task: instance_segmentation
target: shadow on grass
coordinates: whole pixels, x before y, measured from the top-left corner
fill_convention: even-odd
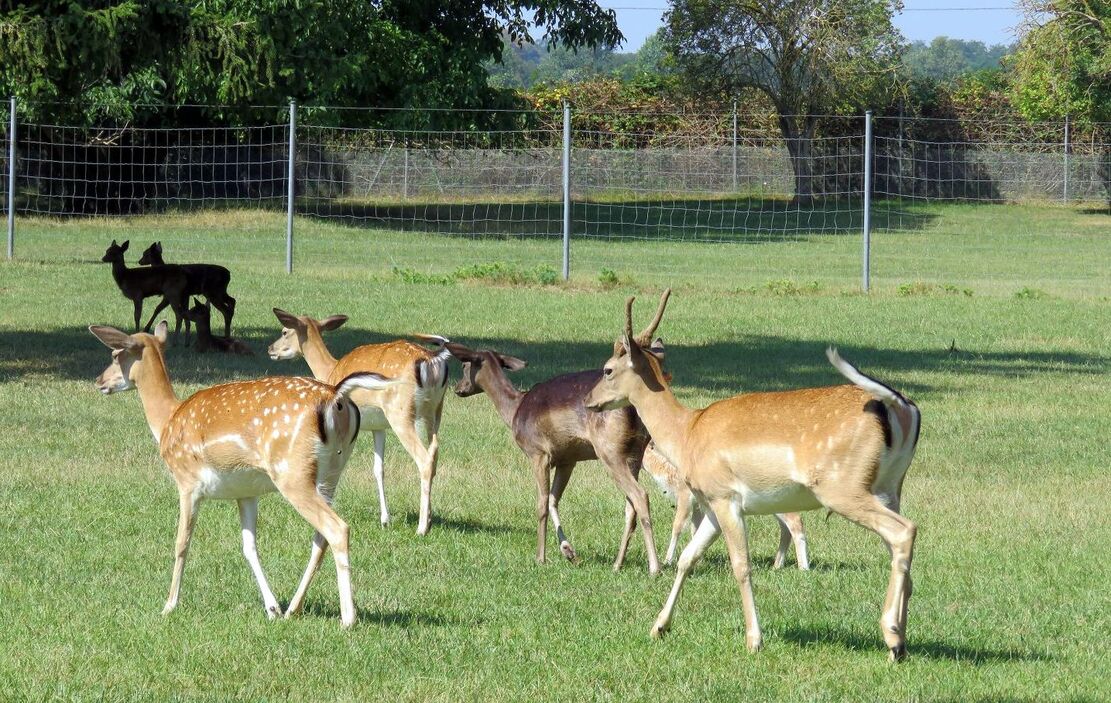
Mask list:
[[[1049,655],[1013,649],[993,649],[915,638],[912,626],[906,639],[909,658],[922,657],[974,663],[978,664],[1013,661],[1052,661]],[[783,629],[783,638],[802,646],[818,645],[823,646],[837,645],[849,650],[865,652],[886,650],[880,632],[866,636],[835,627],[815,625],[811,626],[789,626]]]
[[[419,626],[424,627],[441,627],[457,624],[463,624],[463,621],[455,620],[431,613],[410,611],[403,611],[383,612],[357,608],[357,617],[356,626],[363,624],[391,627],[406,628]],[[302,614],[298,617],[308,617],[338,620],[341,615],[337,604],[322,601],[306,600]],[[473,620],[468,620],[465,624],[478,624]]]
[[[723,395],[744,391],[769,391],[844,383],[843,378],[830,366],[824,355],[826,343],[766,335],[746,335],[736,341],[669,346],[667,368],[674,373],[677,390],[692,389]],[[975,374],[1014,378],[1043,373],[1094,375],[1107,374],[1111,356],[1049,350],[1034,352],[983,352],[967,349],[955,354],[946,347],[904,351],[852,344],[838,344],[842,356],[913,397],[938,388],[901,379],[905,373],[935,372]],[[0,330],[0,382],[12,382],[30,377],[41,376],[88,382],[91,391],[94,378],[110,363],[110,352],[83,327],[48,330]],[[166,360],[173,383],[206,385],[269,376],[308,375],[308,366],[302,361],[272,362],[265,354],[266,346],[278,336],[277,322],[274,327],[237,329],[235,333],[257,353],[253,358],[221,354],[198,354],[185,346],[169,346]],[[489,348],[526,359],[530,366],[512,376],[518,387],[525,388],[556,375],[599,366],[612,354],[612,341],[584,342],[573,341],[526,342],[512,338],[472,337],[457,340],[475,348]],[[362,329],[344,327],[326,336],[329,347],[338,358],[358,345],[396,338]],[[490,403],[481,399],[451,399],[447,402]],[[451,330],[438,330],[451,336]]]

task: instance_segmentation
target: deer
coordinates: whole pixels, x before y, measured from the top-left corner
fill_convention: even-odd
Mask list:
[[[221,311],[224,321],[224,337],[231,338],[231,322],[235,312],[236,299],[229,295],[227,291],[231,275],[228,269],[220,265],[196,263],[178,265],[186,273],[187,279],[185,294],[186,298],[196,295],[202,296]],[[139,261],[139,265],[162,266],[166,265],[162,255],[163,250],[161,242],[153,242],[143,253]],[[152,315],[152,321],[169,303],[164,297]]]
[[[431,490],[437,467],[439,442],[438,435],[448,377],[448,353],[442,349],[435,353],[415,343],[405,340],[359,346],[338,360],[328,351],[321,334],[337,329],[349,319],[344,315],[333,315],[321,320],[299,316],[274,307],[273,312],[283,327],[282,335],[267,349],[271,360],[288,360],[303,356],[316,379],[333,383],[356,371],[370,371],[397,378],[400,383],[380,391],[358,391],[352,396],[361,413],[361,427],[372,432],[374,441],[374,476],[377,483],[381,526],[386,527],[390,522],[384,479],[385,430],[391,429],[417,466],[421,484],[420,508],[416,534],[423,536],[428,532],[431,518]],[[417,335],[420,339],[438,344],[448,340],[435,335]]]
[[[826,351],[829,362],[850,383],[836,386],[735,395],[700,409],[685,408],[674,396],[660,358],[632,334],[633,296],[626,303],[625,328],[597,383],[584,402],[589,409],[602,412],[629,406],[635,408],[662,454],[677,466],[706,515],[679,559],[672,589],[649,633],[658,639],[669,629],[678,597],[689,572],[719,535],[723,534],[742,601],[748,650],[757,652],[763,643],[752,589],[745,516],[809,510],[824,507],[879,535],[890,550],[891,571],[879,625],[892,662],[906,658],[906,620],[912,586],[910,572],[917,526],[900,513],[903,482],[918,443],[921,415],[916,405],[896,390],[856,369],[831,347]],[[656,319],[663,315],[671,289],[662,294]]]
[[[113,279],[123,295],[134,303],[134,323],[136,331],[144,330],[149,332],[154,319],[154,315],[145,327],[141,327],[142,307],[145,298],[161,294],[162,298],[158,311],[170,305],[176,317],[175,340],[180,331],[183,320],[186,324],[186,332],[188,336],[189,322],[185,316],[188,299],[185,293],[187,286],[187,275],[180,266],[165,265],[136,268],[128,268],[124,259],[124,253],[129,249],[129,239],[120,245],[114,239],[102,258],[102,262],[111,263]]]
[[[194,298],[192,307],[186,313],[187,319],[193,322],[196,328],[197,336],[194,346],[195,352],[202,353],[213,351],[247,356],[253,355],[253,351],[243,341],[229,337],[213,336],[211,332],[211,303],[206,302],[202,304]]]
[[[689,526],[692,536],[703,517],[702,511],[678,468],[661,453],[651,441],[644,452],[643,470],[650,475],[660,489],[676,509],[673,521],[671,537],[663,563],[669,567],[673,562],[680,534]],[[807,543],[801,516],[797,513],[775,513],[780,530],[780,540],[773,564],[773,569],[780,569],[785,565],[787,552],[793,541],[795,549],[798,569],[804,571],[809,570]]]
[[[491,399],[498,414],[532,465],[537,492],[537,538],[536,561],[542,565],[546,560],[547,526],[549,514],[553,522],[562,555],[574,564],[579,558],[562,527],[558,506],[576,465],[581,461],[598,460],[606,467],[612,480],[626,498],[625,529],[613,568],[616,572],[622,567],[629,542],[638,518],[642,527],[650,576],[660,572],[653,534],[647,493],[638,481],[643,453],[649,437],[635,412],[629,407],[601,413],[588,413],[582,404],[586,393],[601,377],[601,370],[589,370],[558,376],[537,384],[524,393],[516,389],[504,372],[525,369],[527,361],[491,350],[474,350],[454,341],[444,345],[463,364],[463,375],[453,391],[462,398],[484,393]]]
[[[258,583],[267,617],[274,620],[282,612],[260,565],[255,541],[259,496],[279,492],[315,530],[309,562],[284,617],[291,617],[300,612],[305,596],[327,548],[331,547],[337,571],[341,626],[350,627],[356,620],[349,567],[349,528],[331,506],[358,431],[358,408],[349,397],[357,390],[381,390],[396,382],[372,373],[355,373],[333,385],[307,378],[277,377],[223,384],[201,390],[180,401],[171,386],[164,357],[168,323],[161,321],[153,333],[129,334],[108,326],[89,326],[90,332],[111,350],[112,362],[96,379],[96,388],[106,395],[137,388],[149,429],[178,488],[179,514],[170,591],[162,612],[166,616],[177,608],[185,563],[199,507],[206,500],[237,500],[242,531],[242,553]]]

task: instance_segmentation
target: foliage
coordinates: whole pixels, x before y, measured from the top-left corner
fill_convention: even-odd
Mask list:
[[[920,40],[912,42],[907,48],[903,57],[904,66],[910,76],[938,82],[950,82],[964,75],[978,71],[996,69],[1001,66],[1001,62],[1014,48],[1009,46],[1000,44],[987,46],[982,42],[957,39],[944,36],[935,37],[929,44]]]
[[[511,286],[521,286],[532,285],[551,286],[559,283],[559,274],[553,266],[541,264],[531,268],[523,268],[519,266],[499,261],[462,266],[447,274],[440,274],[420,272],[412,268],[394,266],[392,270],[394,276],[407,284],[417,284],[449,286],[461,281],[480,281],[496,285]]]
[[[1111,121],[1111,3],[1097,0],[1027,0],[1026,7],[1029,29],[1023,37],[1013,64],[1015,75],[1013,98],[1020,111],[1030,119],[1059,119],[1070,115],[1082,121]]]

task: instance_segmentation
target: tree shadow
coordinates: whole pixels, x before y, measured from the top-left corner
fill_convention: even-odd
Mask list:
[[[912,630],[907,639],[907,648],[910,659],[918,656],[979,664],[1016,661],[1053,661],[1051,655],[1015,649],[997,649],[956,644],[941,641],[916,638]],[[820,646],[837,645],[852,651],[869,652],[885,648],[880,633],[866,636],[837,626],[811,625],[807,626],[789,626],[783,629],[783,637],[800,646]]]
[[[463,534],[478,534],[499,535],[522,534],[533,534],[533,531],[520,527],[495,523],[480,523],[472,520],[447,517],[438,515],[434,512],[431,517],[430,530],[442,529]],[[416,528],[420,515],[411,511],[406,511],[402,518],[404,524],[408,527]]]
[[[431,613],[415,611],[398,611],[386,612],[364,609],[356,606],[357,616],[356,624],[370,624],[388,627],[408,628],[413,627],[442,627],[463,623],[461,621]],[[317,600],[306,600],[301,615],[323,619],[340,619],[340,610],[336,604]],[[482,621],[468,619],[467,624],[475,624]]]

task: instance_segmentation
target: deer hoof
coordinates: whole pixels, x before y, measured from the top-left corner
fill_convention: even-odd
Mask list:
[[[657,640],[662,638],[669,628],[667,625],[656,622],[650,630],[650,637]]]
[[[565,541],[560,544],[560,549],[563,556],[573,564],[578,565],[579,561],[577,554],[572,546],[569,542]]]

